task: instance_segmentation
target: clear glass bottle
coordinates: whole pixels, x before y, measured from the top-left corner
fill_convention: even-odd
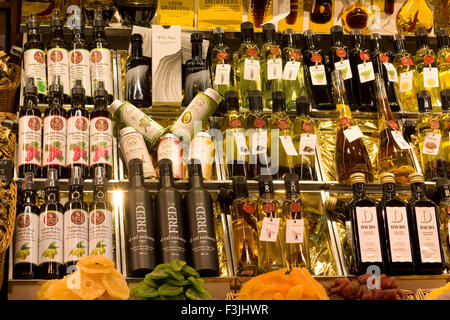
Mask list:
[[[236,83],[234,66],[232,57],[232,53],[229,47],[225,42],[225,34],[224,29],[220,27],[213,28],[212,36],[214,45],[212,49],[210,58],[211,62],[211,81],[215,90],[223,97],[225,96],[225,92],[231,90],[236,90]]]
[[[119,12],[124,24],[129,26],[136,25],[140,26],[149,27],[152,20],[156,12],[157,8],[157,0],[116,0],[115,2]]]
[[[440,29],[444,29],[450,32],[449,16],[450,4],[449,0],[434,0],[434,15],[435,25],[434,23],[435,32]]]
[[[434,22],[434,16],[432,11],[428,5],[426,0],[405,0],[404,4],[400,9],[397,14],[396,20],[397,32],[407,35],[413,35],[415,31],[421,28],[425,28],[429,34],[433,28]]]
[[[438,43],[438,49],[437,56],[439,72],[439,78],[440,86],[441,90],[450,89],[450,43],[448,31],[442,29],[437,31],[436,30],[436,34]]]
[[[312,8],[310,13],[310,17],[309,28],[319,33],[327,33],[329,29],[334,23],[334,18],[335,0],[315,0],[313,3]]]
[[[450,240],[449,236],[450,226],[450,179],[442,178],[437,181],[436,186],[440,195],[441,200],[439,204],[438,210],[440,227],[441,241],[445,260],[445,264],[448,271],[450,268]]]
[[[352,1],[347,0],[342,2],[344,2],[344,6],[342,11],[340,15],[341,17],[341,22],[346,32],[350,33],[352,30],[357,29],[361,30],[362,32],[366,34],[370,32],[370,28],[374,23],[374,13],[369,7],[364,4],[364,1],[360,0]]]

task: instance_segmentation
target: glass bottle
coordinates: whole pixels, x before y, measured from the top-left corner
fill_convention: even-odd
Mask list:
[[[412,196],[408,204],[412,221],[412,227],[414,234],[414,246],[416,266],[416,274],[441,274],[445,267],[440,234],[439,221],[437,206],[427,197],[425,193],[424,176],[420,173],[412,173],[409,178],[411,185]]]
[[[299,145],[299,156],[294,159],[295,164],[294,171],[298,176],[300,180],[317,180],[315,164],[315,151],[317,140],[317,136],[315,130],[315,125],[310,116],[310,110],[311,106],[310,101],[307,96],[301,96],[296,99],[296,115],[293,126],[293,131],[294,135],[293,138],[294,146]]]
[[[430,92],[433,109],[433,111],[441,111],[441,103],[439,93],[439,74],[437,66],[437,57],[435,53],[429,45],[429,40],[428,35],[425,29],[418,29],[416,33],[417,50],[414,61],[418,75],[419,90],[426,90]]]
[[[343,1],[344,3],[344,7],[340,15],[341,17],[341,22],[343,27],[346,32],[350,33],[352,30],[357,29],[361,30],[365,34],[370,33],[370,28],[374,23],[374,13],[368,6],[364,5],[362,0],[351,1],[347,1]]]
[[[225,135],[224,143],[225,161],[227,176],[230,178],[236,175],[248,176],[248,155],[249,151],[245,139],[245,135],[244,118],[243,114],[239,112],[239,103],[237,91],[227,91],[225,94],[225,104],[226,112],[223,119],[224,137]]]
[[[342,183],[348,183],[352,174],[357,172],[364,173],[367,181],[372,182],[373,180],[372,165],[366,148],[362,140],[362,134],[359,128],[353,123],[351,112],[346,99],[344,82],[340,71],[334,70],[332,74],[336,108],[339,113],[336,136],[335,162],[336,166],[337,180]]]
[[[380,215],[382,219],[385,232],[386,262],[386,272],[389,274],[413,274],[415,270],[413,247],[413,235],[412,231],[411,218],[408,212],[408,208],[406,203],[397,197],[395,186],[395,176],[391,173],[387,172],[380,175],[380,180],[382,187],[383,195],[378,207]]]
[[[290,0],[290,10],[288,15],[283,19],[278,22],[278,31],[282,32],[288,29],[292,29],[298,32],[303,32],[303,18],[304,4],[304,0]]]
[[[436,186],[439,192],[441,199],[438,209],[440,228],[441,240],[445,261],[446,269],[449,270],[450,268],[450,240],[449,236],[450,226],[450,179],[442,178],[437,181]]]
[[[87,22],[87,24],[92,25],[94,17],[95,10],[101,10],[104,19],[108,23],[114,15],[115,11],[114,4],[115,0],[83,0],[82,8],[83,12],[83,15]]]
[[[440,29],[444,29],[450,32],[449,15],[450,6],[450,2],[447,0],[434,0],[434,18],[435,22],[434,26],[435,32]]]
[[[272,10],[273,4],[274,1],[270,0],[248,0],[248,16],[249,20],[254,24],[258,31],[261,31],[262,24],[266,22],[269,15]]]
[[[375,91],[377,96],[379,143],[377,158],[377,165],[380,174],[389,172],[395,175],[395,183],[407,184],[409,174],[415,172],[413,160],[410,151],[410,145],[403,139],[403,135],[396,120],[394,120],[387,97],[384,85],[384,82],[379,74],[376,74],[375,87]]]
[[[283,47],[282,51],[283,67],[283,90],[285,94],[287,110],[294,109],[296,98],[302,95],[306,95],[303,66],[303,58],[300,50],[297,46],[296,43],[295,33],[293,29],[288,29],[283,32]]]
[[[442,128],[441,147],[441,155],[444,162],[447,173],[450,172],[450,89],[441,90],[442,110],[443,112],[440,119],[440,127]]]
[[[142,45],[143,39],[141,34],[136,33],[131,35],[131,53],[126,62],[125,89],[125,99],[134,105],[139,108],[147,108],[151,107],[151,75],[152,71],[151,66],[151,58],[143,56]]]
[[[371,59],[374,68],[374,72],[380,74],[383,80],[387,98],[391,111],[397,112],[400,111],[400,107],[395,89],[395,83],[398,82],[398,77],[396,69],[390,61],[389,53],[385,51],[382,46],[382,39],[380,33],[373,33],[371,36],[371,47],[372,51],[371,55]]]
[[[331,79],[328,72],[326,72],[324,52],[317,46],[317,41],[315,32],[311,30],[304,31],[305,48],[303,53],[305,66],[305,75],[308,89],[311,92],[312,102],[316,109],[325,110],[333,110],[334,108],[331,95]]]
[[[130,26],[135,25],[147,27],[149,26],[156,12],[157,6],[157,0],[116,0],[116,5],[124,24]]]
[[[393,63],[396,69],[398,76],[398,81],[395,83],[398,99],[403,111],[414,112],[418,112],[418,105],[416,93],[417,81],[418,76],[412,55],[406,50],[404,34],[396,34],[394,37],[394,47],[395,53]]]
[[[278,199],[275,198],[273,185],[272,176],[268,175],[260,175],[258,180],[259,190],[259,196],[257,203],[258,224],[259,236],[258,250],[260,255],[259,258],[259,269],[264,273],[283,268],[285,265],[285,257],[283,241],[285,237],[284,232],[285,224],[285,220],[282,216],[282,209]]]
[[[242,42],[239,47],[238,56],[239,79],[240,95],[242,102],[242,108],[248,108],[248,90],[262,90],[260,66],[260,52],[257,43],[255,42],[253,24],[250,22],[245,22],[241,24],[241,32]]]
[[[356,275],[360,275],[367,272],[367,268],[374,265],[380,267],[382,274],[385,269],[385,253],[384,232],[381,217],[377,210],[377,203],[366,196],[365,183],[365,174],[357,172],[352,174],[350,178],[353,191],[353,199],[348,205],[348,211],[346,219],[346,228],[351,250],[353,251],[354,262],[351,268],[351,272]]]
[[[17,214],[15,223],[14,238],[14,248],[13,275],[15,279],[32,279],[37,277],[38,265],[38,252],[39,241],[38,237],[39,227],[39,209],[36,203],[36,188],[33,182],[33,172],[26,172],[22,188],[22,194],[18,203],[17,204]]]
[[[310,15],[309,29],[311,29],[317,32],[323,33],[327,33],[329,29],[334,23],[334,18],[335,0],[314,0]]]
[[[330,67],[331,71],[336,69],[341,71],[344,78],[344,84],[350,109],[353,111],[357,110],[357,105],[354,93],[353,86],[353,79],[352,71],[349,58],[349,51],[346,45],[344,44],[343,39],[344,38],[342,26],[336,25],[330,29],[331,37],[331,47],[329,55],[330,61]]]
[[[439,116],[432,112],[431,99],[430,93],[425,90],[417,92],[420,113],[417,120],[416,130],[419,146],[419,153],[420,151],[422,169],[426,180],[435,180],[441,177],[447,177],[446,168],[443,159],[442,161],[440,144],[442,136],[441,128],[439,122]]]
[[[306,268],[310,269],[309,251],[308,242],[308,230],[305,226],[305,220],[303,217],[303,204],[300,196],[299,181],[299,175],[292,173],[285,175],[284,182],[286,194],[286,199],[283,203],[282,208],[282,216],[286,221],[284,227],[285,242],[284,246],[285,262],[288,268]]]
[[[438,44],[437,60],[438,62],[439,74],[440,90],[450,89],[450,44],[448,32],[449,31],[441,29],[441,30],[436,31],[436,33]]]
[[[376,99],[373,86],[374,74],[374,70],[372,62],[370,60],[370,53],[365,44],[365,38],[360,29],[351,30],[351,45],[352,49],[350,51],[350,64],[352,69],[354,93],[357,105],[359,106],[358,110],[364,112],[376,112]]]
[[[236,275],[239,276],[253,276],[257,275],[259,262],[257,214],[254,204],[249,199],[246,177],[242,176],[235,176],[233,179],[233,190],[235,198],[231,206],[232,234],[232,240],[235,263]]]
[[[262,93],[257,90],[251,90],[249,93],[249,107],[250,111],[245,120],[245,126],[247,137],[247,144],[249,147],[249,156],[248,179],[257,180],[260,175],[264,173],[262,170],[268,170],[269,164],[268,160],[267,147],[269,134],[267,129],[269,125],[269,116],[263,112],[263,108]],[[264,172],[268,175],[268,171]]]
[[[212,33],[214,46],[213,46],[210,57],[211,61],[211,81],[215,90],[223,97],[225,96],[225,92],[231,90],[236,90],[235,73],[232,56],[232,53],[229,47],[225,42],[225,34],[224,29],[220,27],[214,28]]]
[[[282,84],[282,59],[280,46],[276,43],[275,36],[275,26],[271,23],[267,23],[262,26],[264,37],[264,42],[261,48],[262,66],[261,72],[262,80],[262,88],[264,104],[265,108],[272,108],[272,93],[276,91],[280,91],[283,89]]]
[[[60,201],[59,185],[58,178],[58,173],[56,169],[49,169],[47,179],[45,183],[45,189],[44,203],[40,206],[39,227],[39,278],[44,279],[57,279],[62,277],[65,272],[64,267],[64,218],[63,216],[64,208]]]
[[[34,83],[34,78],[30,77],[27,80],[27,84],[24,88],[24,102],[22,107],[19,112],[19,134],[18,141],[19,145],[18,152],[18,174],[20,178],[23,178],[26,172],[32,172],[35,178],[40,178],[41,176],[42,151],[41,136],[41,113],[37,105],[38,100],[37,95],[37,88]]]
[[[434,17],[432,11],[425,0],[406,0],[403,5],[399,10],[396,17],[396,24],[398,33],[401,33],[407,35],[413,35],[418,29],[422,28],[426,29],[429,34],[433,28],[434,22]]]

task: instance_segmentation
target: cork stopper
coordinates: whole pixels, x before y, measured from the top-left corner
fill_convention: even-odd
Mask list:
[[[424,177],[422,173],[414,172],[416,173],[412,173],[408,176],[410,184],[415,183],[424,183]]]
[[[394,174],[389,172],[386,172],[380,175],[380,180],[381,184],[390,183],[395,183],[395,176]]]
[[[354,173],[350,176],[351,184],[353,185],[357,183],[366,183],[365,178],[365,177],[364,173],[356,172],[358,173]]]

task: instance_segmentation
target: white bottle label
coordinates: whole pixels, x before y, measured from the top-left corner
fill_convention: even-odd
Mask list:
[[[231,64],[217,64],[216,67],[215,72],[215,76],[214,81],[215,85],[228,85],[230,81]]]
[[[426,132],[425,138],[423,144],[422,153],[424,154],[433,155],[437,155],[439,151],[440,147],[441,135],[437,133],[430,132]]]
[[[299,154],[302,155],[313,155],[315,154],[315,150],[317,138],[316,134],[301,134],[300,141],[299,150]]]
[[[267,78],[268,80],[281,79],[282,77],[283,70],[282,67],[282,59],[270,59],[268,60],[267,61]]]
[[[432,207],[416,207],[416,219],[419,239],[419,243],[421,259],[422,263],[441,263],[440,241],[438,231],[438,225],[436,219],[435,209]]]
[[[155,177],[156,173],[152,163],[152,160],[149,153],[144,140],[141,134],[136,132],[137,133],[130,133],[120,137],[120,143],[121,151],[128,168],[128,162],[132,159],[137,158],[142,160],[143,164],[143,174],[144,178]]]
[[[90,212],[89,217],[89,255],[103,255],[109,259],[113,260],[113,241],[112,236],[113,232],[112,227],[112,214],[109,210],[105,209],[97,209]]]
[[[413,71],[407,71],[409,72],[404,72],[400,74],[400,78],[399,89],[401,93],[407,92],[412,90],[413,88]]]
[[[90,144],[89,142],[90,150],[90,166],[97,164],[104,164],[112,166],[113,154],[112,145],[113,143],[112,120],[106,117],[96,117],[90,120]]]
[[[47,211],[40,214],[39,225],[39,264],[46,262],[54,262],[62,264],[64,261],[63,255],[64,251],[64,218],[62,212],[52,211]]]
[[[300,66],[300,62],[288,61],[290,62],[286,62],[283,73],[282,79],[284,80],[288,80],[293,81],[297,79]]]
[[[34,79],[34,83],[37,88],[39,94],[47,94],[47,86],[46,67],[45,54],[43,50],[37,49],[29,49],[24,52],[24,76],[25,80],[31,77],[35,78]]]
[[[60,83],[63,87],[64,94],[71,95],[70,89],[69,72],[69,66],[68,51],[63,48],[53,48],[47,51],[47,61],[48,75],[49,83],[52,83],[55,75],[58,75],[60,78]]]
[[[392,262],[412,262],[412,258],[410,242],[410,236],[408,223],[407,216],[407,211],[405,207],[386,207],[386,214],[387,218],[390,248]]]
[[[90,97],[93,96],[91,89],[90,60],[90,54],[88,50],[84,49],[77,49],[69,51],[69,61],[70,83],[70,89],[71,91],[75,84],[75,80],[82,80],[82,86],[85,90],[85,95]]]
[[[279,229],[280,222],[280,218],[274,218],[264,217],[263,220],[260,233],[259,241],[274,242],[276,242]]]
[[[314,65],[316,66],[311,66],[309,67],[311,78],[312,85],[327,85],[327,80],[325,70],[325,66],[323,65]]]
[[[108,93],[112,95],[114,94],[113,86],[112,63],[111,53],[110,49],[102,48],[95,48],[90,53],[90,65],[91,71],[92,93],[97,89],[97,84],[100,80],[104,82],[104,86]]]
[[[262,154],[267,152],[267,130],[262,130],[252,134],[252,141],[251,152],[253,155]]]
[[[402,149],[409,149],[411,148],[410,144],[406,142],[403,136],[402,132],[393,130],[394,131],[391,131],[393,137],[398,146]]]
[[[298,156],[298,154],[296,150],[291,137],[289,136],[280,136],[280,139],[282,143],[284,149],[287,155],[292,156]]]
[[[29,115],[20,117],[19,122],[19,132],[18,163],[19,167],[24,164],[35,164],[40,166],[42,158],[41,137],[41,118],[36,116]]]
[[[424,67],[423,70],[423,83],[425,88],[430,88],[439,87],[439,79],[438,68],[432,68]]]
[[[344,80],[351,79],[352,77],[352,73],[350,63],[348,59],[344,59],[346,60],[339,61],[335,63],[335,68],[336,70],[340,70],[342,73],[343,78]]]
[[[396,70],[393,64],[391,63],[383,63],[387,71],[388,76],[388,80],[391,82],[397,82],[398,80],[398,75]]]
[[[234,132],[233,137],[234,135],[234,142],[235,140],[238,155],[242,156],[245,155],[249,155],[249,149],[248,149],[244,133],[242,132]]]
[[[259,60],[245,59],[244,68],[244,73],[243,78],[244,80],[259,81],[260,79],[260,65]]]
[[[43,166],[54,164],[64,166],[66,165],[65,157],[66,149],[66,118],[61,116],[52,115],[44,118],[44,138],[43,151],[44,155],[43,160]]]
[[[81,256],[88,256],[88,216],[87,212],[81,209],[73,209],[64,213],[64,262],[78,261]]]
[[[292,243],[296,244],[303,243],[304,227],[304,223],[303,219],[287,219],[286,222],[286,243]]]
[[[363,134],[359,127],[359,126],[356,125],[344,130],[344,134],[347,139],[350,143],[358,139],[363,137]]]
[[[380,244],[379,229],[377,218],[377,211],[376,207],[356,207],[357,224],[359,239],[359,243],[361,258],[361,262],[381,262],[382,260],[381,248]]]
[[[364,63],[358,64],[358,71],[359,75],[360,83],[363,83],[375,80],[375,76],[372,62],[366,62]]]
[[[89,119],[85,117],[81,116],[73,116],[68,119],[67,124],[67,138],[66,159],[67,165],[76,164],[83,164],[89,166]]]
[[[16,220],[14,236],[14,264],[19,263],[30,263],[38,265],[38,247],[39,243],[38,241],[39,219],[38,215],[29,212],[27,213],[21,213],[17,215]]]
[[[188,159],[190,160],[195,159],[200,161],[202,169],[202,175],[205,180],[210,180],[211,178],[212,169],[215,150],[214,147],[214,143],[210,138],[204,137],[198,136],[200,137],[196,137],[191,141],[189,149],[189,155]]]
[[[158,163],[161,159],[169,159],[172,161],[173,177],[177,179],[183,179],[184,175],[183,156],[183,152],[180,141],[176,139],[170,138],[165,138],[160,141],[157,150],[157,159]]]

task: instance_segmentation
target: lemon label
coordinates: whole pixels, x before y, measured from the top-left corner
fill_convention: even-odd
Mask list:
[[[409,72],[404,72],[400,74],[400,76],[399,89],[401,93],[407,92],[412,90],[413,88],[413,71],[407,71]]]
[[[112,260],[113,260],[113,241],[112,236],[113,232],[112,219],[112,214],[110,210],[104,209],[94,209],[89,214],[89,255],[102,255]]]
[[[81,256],[88,256],[88,215],[86,211],[81,209],[72,209],[64,212],[64,262],[66,263],[72,261],[78,261]]]
[[[37,265],[38,263],[38,238],[39,220],[38,215],[30,212],[25,213],[21,213],[17,215],[16,220],[14,236],[14,264],[21,263],[31,263]]]
[[[63,263],[63,251],[64,233],[63,227],[64,221],[63,215],[61,212],[49,210],[40,214],[39,221],[39,264],[47,262]]]
[[[426,88],[430,88],[439,87],[439,79],[438,68],[424,68],[423,71],[423,75],[424,87]]]

